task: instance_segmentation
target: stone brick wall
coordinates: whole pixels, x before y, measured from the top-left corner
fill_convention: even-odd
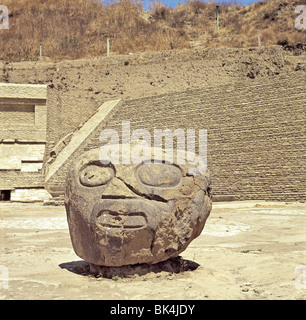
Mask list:
[[[42,173],[40,172],[22,172],[19,170],[4,170],[0,169],[0,176],[1,188],[0,190],[13,190],[16,188],[40,188],[44,186],[44,177]]]
[[[35,124],[35,106],[33,105],[26,105],[28,104],[23,105],[13,104],[9,105],[8,103],[7,105],[3,104],[5,105],[0,105],[1,123],[4,125],[12,125],[16,124],[17,125],[21,123]]]
[[[43,188],[27,188],[25,189],[16,189],[11,192],[11,201],[22,201],[27,202],[38,201],[49,200],[51,197],[49,193]]]
[[[45,184],[51,194],[54,196],[62,194],[64,187],[62,181],[63,175],[61,174],[67,170],[62,168],[68,164],[75,155],[76,150],[79,150],[81,144],[87,144],[87,140],[96,130],[107,117],[107,116],[114,108],[119,107],[120,100],[114,100],[105,103],[100,106],[92,116],[87,119],[87,121],[81,124],[78,129],[73,132],[73,134],[67,136],[67,142],[64,136],[63,138],[52,151],[52,155],[46,162],[43,170],[45,174]]]
[[[43,160],[45,148],[45,144],[37,144],[31,143],[33,144],[27,143],[23,144],[17,143],[0,143],[0,155],[1,153],[0,162],[0,169],[6,169],[26,171],[37,171],[42,169]]]
[[[155,128],[162,129],[191,128],[208,130],[208,165],[212,173],[214,198],[225,197],[235,200],[247,200],[252,199],[288,201],[306,200],[306,172],[305,167],[306,143],[306,80],[304,76],[292,73],[286,77],[273,78],[266,82],[256,80],[250,85],[246,86],[243,82],[216,87],[200,89],[133,100],[125,101],[112,111],[101,124],[79,148],[75,151],[49,183],[55,189],[63,191],[66,173],[72,160],[82,152],[101,145],[99,141],[99,135],[102,129],[107,128],[116,129],[120,135],[122,121],[130,121],[131,131],[137,128],[144,128],[151,132],[151,137]]]
[[[47,133],[47,85],[41,85],[5,84],[0,84],[0,190],[13,190],[16,188],[26,188],[37,187],[43,188],[44,184],[44,179],[42,173],[42,167],[44,158]]]
[[[45,162],[48,158],[51,151],[60,140],[68,134],[72,132],[93,114],[102,103],[92,99],[84,98],[67,93],[60,92],[54,89],[48,89],[48,96],[47,103],[48,107],[47,112],[47,141]]]

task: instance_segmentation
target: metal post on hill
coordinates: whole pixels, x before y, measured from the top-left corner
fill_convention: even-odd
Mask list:
[[[173,32],[169,31],[170,41],[170,46],[171,50],[174,48],[173,43],[173,38],[172,33]]]
[[[217,28],[217,32],[219,32],[219,7],[217,4],[216,9],[216,16]]]
[[[110,53],[110,47],[109,38],[107,38],[107,57],[109,57]]]
[[[40,61],[42,61],[42,43],[40,43]]]
[[[260,47],[261,45],[261,39],[260,34],[260,30],[257,30],[258,46]]]

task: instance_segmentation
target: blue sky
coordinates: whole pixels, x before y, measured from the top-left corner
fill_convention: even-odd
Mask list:
[[[185,0],[158,0],[161,2],[171,7],[175,7],[174,8],[181,2],[181,3],[185,3]],[[258,0],[237,0],[237,2],[242,4],[244,5],[248,5],[255,2],[260,1]],[[150,2],[152,2],[152,0],[142,0],[146,9],[150,8],[149,7]],[[215,2],[231,2],[231,0],[215,0]],[[111,1],[112,0],[104,0],[104,3],[107,3]],[[206,2],[208,2],[208,0],[203,0]]]
[[[161,0],[161,2],[171,7],[176,7],[180,1],[181,2],[183,3],[186,1],[182,0]],[[238,0],[237,2],[245,5],[249,5],[250,4],[259,1],[257,0]],[[145,6],[146,8],[150,1],[151,0],[143,0]],[[232,0],[221,0],[220,2],[230,2]],[[215,0],[215,2],[218,2],[218,1],[219,0]],[[207,0],[204,2],[208,2]]]
[[[174,8],[181,2],[181,3],[185,3],[185,0],[157,0],[171,7],[175,7]],[[257,2],[260,0],[237,0],[237,1],[239,4],[248,5],[255,2]],[[142,0],[144,4],[146,10],[149,8],[150,2],[155,1],[153,0]],[[233,0],[215,0],[215,2],[230,2]],[[113,1],[111,0],[105,0],[103,1],[106,5],[109,2]],[[208,0],[204,0],[204,2],[208,2]]]

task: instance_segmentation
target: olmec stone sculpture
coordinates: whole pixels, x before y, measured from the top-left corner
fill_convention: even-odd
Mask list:
[[[211,209],[210,186],[210,175],[208,171],[203,174],[191,175],[187,172],[190,166],[186,161],[184,165],[177,164],[178,159],[175,155],[173,163],[163,163],[157,159],[158,163],[153,163],[153,158],[138,165],[108,164],[102,164],[99,157],[100,149],[95,149],[85,153],[74,162],[68,174],[66,185],[65,202],[71,238],[75,252],[86,261],[96,266],[119,266],[143,263],[154,264],[176,256],[184,250],[193,239],[200,235]]]

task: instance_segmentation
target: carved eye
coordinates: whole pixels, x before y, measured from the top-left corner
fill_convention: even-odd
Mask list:
[[[92,164],[87,166],[81,170],[80,175],[80,181],[82,185],[89,187],[94,187],[103,185],[108,183],[114,176],[114,169],[110,167],[105,167],[97,165]]]
[[[182,176],[181,170],[177,167],[173,165],[165,164],[144,164],[139,167],[137,171],[138,176],[142,183],[149,186],[158,187],[173,187],[179,184],[181,180]]]

